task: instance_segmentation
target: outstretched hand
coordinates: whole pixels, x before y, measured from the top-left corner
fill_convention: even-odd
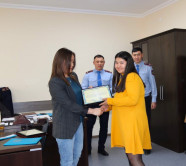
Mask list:
[[[99,116],[103,114],[104,111],[100,108],[94,108],[93,111],[93,115]]]
[[[98,105],[102,107],[100,107],[101,109],[101,110],[105,112],[108,111],[109,107],[107,102],[107,98],[103,99],[103,102],[100,104]]]
[[[104,105],[100,107],[103,112],[104,112],[108,111],[109,107],[108,105]]]
[[[97,116],[98,116],[102,115],[104,111],[102,110],[100,109],[102,108],[89,108],[87,113],[90,114]]]
[[[100,105],[99,103],[99,106],[108,106],[107,99],[108,98],[103,99],[103,101]]]

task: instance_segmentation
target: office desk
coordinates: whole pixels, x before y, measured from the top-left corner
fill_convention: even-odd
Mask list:
[[[42,150],[42,154],[43,166],[60,166],[60,157],[59,155],[57,143],[55,139],[52,135],[52,120],[49,124],[48,128],[44,145]],[[83,148],[82,153],[80,159],[78,163],[78,166],[88,166],[88,155],[87,138],[87,126],[86,121],[87,123],[87,118],[84,118],[84,126],[83,124],[84,129],[84,133]],[[41,126],[37,124],[32,124],[28,126],[27,125],[27,129],[36,128],[40,130],[42,129],[42,126]],[[52,111],[50,110],[44,111],[35,111],[33,112],[40,113],[49,113]],[[22,129],[18,126],[20,128],[16,128],[17,131]],[[32,166],[38,166],[33,164]],[[31,166],[29,165],[24,165],[27,166]],[[0,162],[1,164],[1,160]],[[20,166],[22,166],[21,164]]]
[[[10,139],[5,139],[7,140],[0,141],[0,165],[5,166],[42,166],[42,153],[41,144],[39,143],[36,145],[31,145],[13,146],[3,146],[3,144],[7,142]],[[0,133],[1,136],[9,135],[5,133]]]

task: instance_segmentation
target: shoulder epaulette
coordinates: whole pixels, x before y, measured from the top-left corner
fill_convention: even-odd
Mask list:
[[[107,70],[104,70],[106,72],[111,73],[113,73]]]
[[[87,71],[86,74],[93,72],[93,70],[89,70],[91,71]]]
[[[144,65],[151,66],[153,66],[149,63],[144,63]]]

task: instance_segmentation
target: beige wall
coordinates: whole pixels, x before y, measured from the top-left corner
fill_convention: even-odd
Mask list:
[[[0,64],[1,68],[0,73],[0,87],[7,86],[12,90],[13,100],[15,102],[32,101],[46,100],[50,99],[47,85],[50,75],[52,62],[55,52],[62,47],[66,47],[73,50],[77,55],[77,66],[75,71],[77,72],[81,81],[86,71],[93,69],[92,60],[93,62],[93,56],[97,54],[102,54],[105,56],[106,62],[105,68],[112,71],[114,55],[119,51],[124,50],[131,51],[132,46],[131,46],[130,42],[136,39],[140,31],[140,19],[115,16],[111,16],[67,13],[58,12],[40,11],[16,9],[8,9],[0,8],[0,20],[1,24],[0,29],[0,58],[1,56]]]
[[[181,0],[173,4],[143,18],[137,18],[113,16],[69,13],[16,9],[10,9],[0,8],[0,59],[1,57],[0,64],[0,87],[7,86],[12,90],[13,100],[15,102],[31,101],[46,100],[50,99],[47,84],[50,76],[53,57],[58,48],[65,47],[72,49],[77,55],[77,65],[75,70],[78,74],[81,81],[85,72],[93,68],[92,62],[93,56],[99,53],[104,55],[106,60],[105,68],[112,71],[114,55],[119,51],[126,50],[130,52],[132,47],[130,42],[136,40],[158,33],[174,28],[186,28],[186,11],[184,7],[186,6],[186,0]]]
[[[180,0],[175,3],[171,5],[145,17],[144,17],[142,22],[143,24],[143,35],[138,39],[142,38],[162,32],[175,28],[177,28],[186,29],[186,12],[185,8],[186,4],[186,0]]]

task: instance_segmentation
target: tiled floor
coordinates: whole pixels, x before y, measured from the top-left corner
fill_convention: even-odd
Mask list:
[[[153,143],[152,145],[153,149],[151,154],[149,155],[143,155],[143,160],[145,164],[145,166],[186,166],[186,154],[184,153],[177,153],[170,150],[162,147]],[[111,150],[110,143],[110,137],[108,137],[107,140],[106,147],[106,151],[109,152],[109,156],[107,157],[101,155],[97,153],[97,150],[98,138],[93,138],[92,143],[92,153],[89,157],[89,166],[128,166],[128,161],[123,149],[121,148],[112,148]]]

